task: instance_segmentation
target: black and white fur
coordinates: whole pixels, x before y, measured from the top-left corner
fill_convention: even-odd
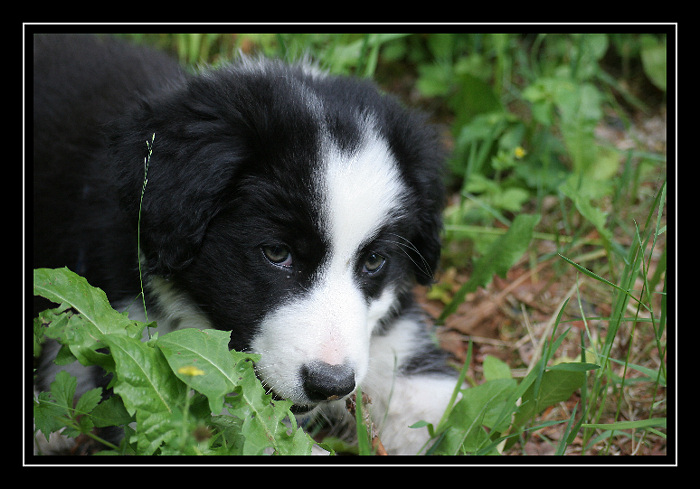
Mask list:
[[[333,423],[347,415],[343,400],[359,386],[373,400],[370,409],[388,453],[416,453],[427,439],[426,430],[407,428],[418,420],[438,423],[457,380],[429,336],[422,313],[411,298],[414,283],[430,284],[439,257],[442,202],[441,151],[437,135],[422,116],[407,110],[367,81],[331,76],[304,63],[292,65],[270,60],[246,60],[190,76],[162,54],[101,37],[58,35],[34,38],[34,267],[69,267],[106,291],[114,306],[138,310],[137,226],[147,142],[155,134],[141,214],[140,251],[147,287],[149,320],[158,319],[160,331],[173,327],[204,327],[231,330],[230,348],[262,354],[255,368],[263,383],[276,396],[292,400],[299,415],[321,411]]]

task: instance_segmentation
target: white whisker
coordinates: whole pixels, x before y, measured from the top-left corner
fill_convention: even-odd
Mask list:
[[[415,245],[409,240],[397,234],[391,233],[394,236],[404,241],[403,242],[392,240],[379,240],[377,241],[390,243],[398,245],[403,253],[405,254],[418,269],[422,273],[431,279],[434,279],[434,275],[432,269],[425,258],[422,255]],[[422,263],[418,263],[406,250],[406,248],[414,252],[420,259]]]

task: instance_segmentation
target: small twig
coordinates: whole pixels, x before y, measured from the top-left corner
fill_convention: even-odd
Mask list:
[[[366,427],[369,427],[371,439],[371,446],[375,455],[383,456],[388,455],[379,437],[377,428],[371,419],[367,409],[363,409],[362,414],[363,422]],[[353,393],[346,401],[346,408],[354,418],[356,415],[356,395]],[[362,406],[366,406],[371,403],[371,398],[366,393],[362,393]]]

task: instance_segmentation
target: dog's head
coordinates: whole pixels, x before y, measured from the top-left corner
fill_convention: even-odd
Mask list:
[[[256,370],[269,389],[303,407],[349,394],[367,373],[371,335],[380,333],[416,282],[430,284],[439,256],[440,210],[442,206],[441,151],[436,132],[418,115],[405,109],[367,82],[328,76],[310,68],[260,61],[205,73],[148,101],[115,129],[111,149],[126,214],[136,223],[144,177],[145,141],[155,135],[141,211],[141,247],[149,274],[167,279],[176,290],[186,295],[215,328],[232,330],[231,348],[262,354]]]

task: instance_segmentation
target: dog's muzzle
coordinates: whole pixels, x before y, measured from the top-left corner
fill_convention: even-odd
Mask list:
[[[300,377],[304,392],[309,401],[296,403],[290,408],[293,414],[303,414],[312,410],[321,403],[335,401],[343,398],[352,393],[356,388],[355,373],[353,368],[345,364],[332,365],[318,360],[302,366],[300,370]],[[284,398],[273,391],[273,398],[279,400]]]

